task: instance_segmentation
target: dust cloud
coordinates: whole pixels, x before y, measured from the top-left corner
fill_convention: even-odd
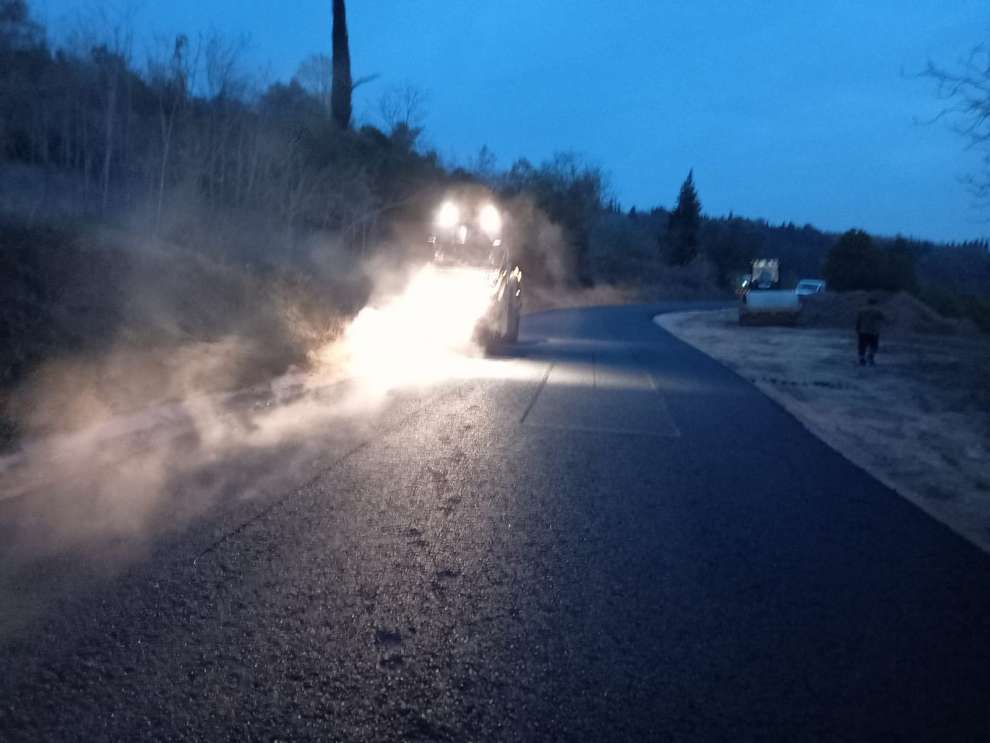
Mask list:
[[[400,244],[377,245],[360,259],[331,239],[319,236],[296,246],[293,271],[274,269],[264,279],[227,257],[203,255],[158,242],[127,254],[127,272],[106,279],[125,286],[108,314],[111,344],[83,353],[56,354],[15,391],[9,402],[24,426],[21,448],[0,458],[0,550],[6,558],[52,556],[90,544],[146,544],[152,536],[187,525],[213,506],[285,492],[328,465],[327,454],[369,433],[389,396],[401,389],[422,390],[440,381],[472,375],[481,352],[471,333],[487,306],[490,289],[475,274],[443,279],[430,267],[422,249]],[[527,199],[519,196],[505,213],[505,242],[516,247],[516,258],[540,280],[542,304],[565,297],[573,270],[564,233]],[[424,235],[423,225],[406,227],[407,234]]]
[[[484,308],[484,292],[469,283],[442,284],[428,267],[389,267],[371,261],[363,270],[377,279],[369,301],[353,318],[293,340],[305,344],[302,363],[268,381],[240,387],[245,367],[264,358],[257,339],[235,335],[163,349],[115,347],[89,358],[69,358],[48,363],[17,393],[30,435],[19,450],[0,459],[0,521],[7,557],[49,556],[89,544],[120,540],[139,543],[159,532],[183,526],[217,504],[284,492],[328,464],[324,456],[343,440],[358,440],[369,432],[389,395],[400,388],[425,387],[457,372],[456,365],[481,353],[471,339],[471,330]],[[289,324],[300,309],[285,302],[283,324]]]

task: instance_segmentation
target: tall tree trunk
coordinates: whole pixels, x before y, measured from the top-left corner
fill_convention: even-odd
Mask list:
[[[117,104],[117,92],[118,76],[115,68],[110,76],[105,117],[105,128],[104,159],[102,177],[102,196],[101,211],[104,215],[108,210],[109,197],[111,168],[114,145],[115,123],[115,116]]]
[[[352,95],[353,85],[352,81],[345,4],[344,0],[333,0],[332,57],[331,107],[333,119],[343,129],[349,128],[352,115]]]
[[[171,119],[166,125],[163,114],[163,119],[161,123],[162,133],[162,155],[159,176],[154,235],[157,237],[160,233],[164,200],[164,191],[166,183],[166,174],[170,152],[172,125]]]
[[[124,200],[124,205],[130,208],[133,197],[129,182],[130,178],[131,148],[131,125],[133,94],[131,76],[125,74],[123,91],[124,95],[123,111],[121,118],[120,154],[118,160],[118,169],[125,175],[122,179]]]

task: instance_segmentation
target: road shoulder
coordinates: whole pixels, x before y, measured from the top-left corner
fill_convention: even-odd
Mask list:
[[[794,416],[807,430],[894,491],[983,550],[990,553],[990,417],[980,395],[985,394],[986,370],[990,368],[990,344],[984,339],[907,335],[886,340],[876,368],[860,368],[855,361],[855,338],[841,330],[738,326],[735,309],[666,314],[655,317],[657,325],[736,372]]]

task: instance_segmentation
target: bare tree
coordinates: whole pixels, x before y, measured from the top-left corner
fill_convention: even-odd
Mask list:
[[[101,191],[101,212],[106,213],[109,203],[113,157],[117,147],[116,143],[118,118],[125,118],[126,114],[122,117],[119,111],[119,101],[121,90],[130,64],[133,35],[131,31],[131,18],[128,11],[122,11],[114,18],[109,17],[105,8],[99,14],[100,26],[110,29],[106,42],[93,49],[92,56],[101,73],[105,90],[104,123],[104,146]]]
[[[83,198],[88,200],[91,169],[99,189],[100,212],[108,211],[114,169],[119,167],[115,161],[126,158],[126,134],[131,101],[128,74],[132,57],[132,33],[133,9],[125,5],[120,7],[102,6],[76,13],[69,28],[66,50],[88,74],[84,79],[92,86],[91,103],[86,103],[86,94],[78,89],[72,92],[83,94],[74,101],[75,117],[84,130],[90,130],[92,137],[79,132],[75,137],[83,157]],[[74,87],[72,79],[64,80],[56,74],[51,77],[51,84],[68,92]],[[71,136],[63,135],[60,146],[66,148]],[[67,102],[62,102],[62,108],[67,107]],[[48,160],[46,151],[44,161]]]
[[[391,130],[395,130],[398,126],[403,125],[411,130],[421,129],[425,115],[426,94],[419,88],[409,82],[390,87],[382,96],[379,102],[379,113],[386,126]]]
[[[206,91],[210,99],[218,99],[238,98],[244,91],[246,84],[237,73],[241,58],[248,46],[247,37],[228,38],[218,31],[212,29],[206,36],[203,45],[204,64],[206,79]]]
[[[990,207],[990,46],[983,44],[973,49],[966,60],[959,63],[955,69],[944,68],[930,61],[921,76],[935,80],[938,98],[945,102],[945,106],[936,118],[950,121],[952,128],[968,140],[969,147],[979,153],[981,160],[980,171],[966,179],[981,206]]]
[[[246,81],[239,73],[240,58],[247,47],[247,40],[243,37],[231,39],[214,30],[208,33],[203,44],[204,66],[208,99],[205,136],[201,137],[200,154],[197,159],[205,176],[204,181],[208,200],[215,206],[220,200],[235,198],[228,186],[228,172],[231,168],[233,142],[237,142],[239,124],[243,123],[238,116],[238,101],[242,98],[247,87]]]
[[[105,48],[94,50],[94,54],[104,76],[106,88],[104,158],[102,177],[102,189],[101,212],[106,213],[108,207],[109,197],[111,168],[114,149],[114,139],[118,91],[124,68],[119,57]]]
[[[171,57],[168,61],[151,59],[149,63],[149,69],[152,87],[156,89],[158,100],[159,131],[161,139],[161,156],[157,187],[157,197],[155,221],[155,235],[160,231],[168,167],[174,140],[174,131],[179,114],[186,103],[189,92],[193,85],[193,77],[196,66],[194,55],[190,53],[188,36],[180,34],[175,39]]]
[[[468,170],[474,174],[484,182],[490,185],[495,185],[498,176],[497,165],[497,158],[494,152],[486,144],[481,147],[478,152],[468,165]]]
[[[295,77],[304,88],[319,100],[326,110],[330,111],[330,99],[333,74],[333,64],[331,58],[324,54],[313,54],[304,59],[297,71]]]

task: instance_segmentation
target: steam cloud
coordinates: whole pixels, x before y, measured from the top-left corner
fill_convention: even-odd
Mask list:
[[[411,379],[396,355],[408,352],[409,286],[416,286],[415,275],[405,268],[386,272],[375,266],[381,287],[352,323],[309,337],[307,369],[295,368],[269,382],[226,393],[243,375],[243,366],[257,358],[256,339],[228,336],[211,343],[198,343],[162,350],[112,349],[96,358],[55,361],[43,368],[19,394],[30,430],[48,433],[25,444],[22,450],[0,459],[0,514],[6,530],[8,556],[30,557],[55,554],[86,543],[131,539],[184,524],[223,499],[244,499],[290,487],[321,464],[328,440],[362,433],[389,392],[400,385],[428,383],[456,356],[441,357],[439,348]],[[151,393],[145,374],[165,401],[151,407],[120,413]]]
[[[374,425],[375,414],[393,389],[461,375],[479,350],[464,338],[483,308],[477,286],[447,287],[441,292],[421,261],[396,259],[404,251],[383,246],[359,263],[324,240],[304,246],[306,260],[327,291],[341,291],[339,276],[358,277],[370,290],[366,305],[349,319],[320,311],[312,288],[284,279],[264,288],[227,265],[206,279],[192,274],[171,286],[154,267],[131,275],[128,307],[146,319],[120,329],[116,342],[104,352],[52,360],[17,392],[15,403],[29,433],[23,449],[0,459],[0,528],[5,558],[28,559],[59,554],[82,546],[119,544],[124,551],[143,548],[149,536],[186,525],[217,504],[284,492],[330,463],[325,459],[335,441],[362,435]],[[518,199],[506,224],[507,239],[528,248],[542,263],[541,272],[562,279],[569,271],[563,233],[526,200]],[[243,312],[243,325],[208,341],[176,342],[190,302],[213,296],[199,315]],[[132,342],[144,326],[169,330],[150,334],[148,345]],[[296,358],[297,366],[275,375],[284,358]],[[165,266],[179,258],[165,251],[154,266]],[[438,329],[447,333],[440,343],[428,341]],[[423,235],[421,225],[409,233]]]

